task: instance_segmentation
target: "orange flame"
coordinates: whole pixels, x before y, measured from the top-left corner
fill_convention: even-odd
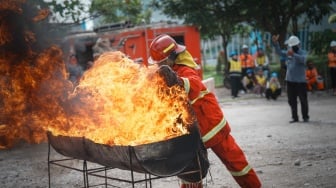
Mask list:
[[[56,135],[85,137],[97,143],[113,145],[134,145],[148,143],[163,140],[188,133],[188,126],[193,120],[188,107],[187,97],[183,90],[178,86],[167,88],[161,78],[155,73],[157,68],[153,66],[149,68],[143,67],[133,62],[120,52],[112,52],[104,54],[98,59],[93,67],[85,73],[79,84],[71,94],[67,93],[72,89],[72,85],[65,78],[64,66],[59,60],[60,54],[56,57],[52,54],[58,53],[57,49],[50,48],[40,56],[33,70],[26,66],[16,67],[19,72],[25,72],[23,79],[21,74],[12,81],[19,83],[9,88],[5,92],[1,92],[2,97],[8,94],[8,100],[3,104],[2,112],[7,118],[2,115],[1,120],[9,120],[0,126],[0,138],[5,137],[7,142],[20,138],[32,142],[40,142],[46,139],[45,131],[49,131]],[[5,85],[2,81],[1,86]]]
[[[54,134],[59,134],[67,136],[84,136],[98,143],[103,143],[112,145],[133,145],[147,143],[162,140],[187,133],[187,125],[192,123],[190,117],[187,106],[187,99],[182,89],[177,86],[170,88],[166,88],[161,78],[155,72],[157,67],[145,68],[135,63],[126,57],[120,52],[111,52],[103,54],[96,62],[94,66],[85,73],[79,84],[75,89],[69,99],[71,105],[72,115],[67,117],[69,125],[69,130],[59,130],[58,127],[48,127]]]
[[[67,78],[66,68],[63,59],[63,53],[59,47],[52,46],[39,52],[33,51],[32,44],[38,40],[33,32],[28,30],[20,32],[19,40],[26,44],[24,50],[17,50],[13,41],[17,36],[12,35],[13,27],[5,15],[0,14],[0,65],[0,149],[5,149],[13,146],[17,141],[22,140],[32,143],[39,143],[47,140],[46,132],[50,131],[53,135],[84,137],[97,143],[113,145],[132,145],[143,144],[167,139],[188,133],[188,127],[195,120],[191,113],[186,94],[179,86],[168,88],[156,72],[157,67],[144,67],[133,62],[120,52],[111,52],[103,54],[95,63],[93,67],[86,72],[75,88]],[[5,0],[0,6],[0,11],[6,10],[14,11],[16,15],[23,13],[20,6],[24,1],[17,1]],[[38,21],[46,16],[47,12],[42,11],[37,17],[25,20]]]
[[[62,60],[62,53],[60,49],[56,47],[52,47],[39,55],[33,63],[26,59],[13,65],[16,59],[14,54],[10,54],[14,57],[5,59],[0,58],[0,76],[1,74],[0,84],[1,88],[0,93],[1,98],[0,103],[0,145],[7,146],[13,145],[15,141],[22,139],[32,142],[40,142],[46,139],[45,132],[46,128],[44,124],[52,123],[57,120],[57,116],[64,115],[62,106],[59,105],[66,102],[69,91],[73,88],[71,84],[66,78],[65,66]]]

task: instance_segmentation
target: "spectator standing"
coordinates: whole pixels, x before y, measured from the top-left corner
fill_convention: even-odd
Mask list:
[[[247,74],[247,72],[245,72],[249,69],[253,70],[255,66],[254,60],[252,55],[249,53],[249,49],[247,45],[245,43],[242,47],[242,52],[239,57],[239,61],[241,62],[242,66],[242,77],[246,76]]]
[[[158,72],[168,84],[172,80],[176,80],[182,88],[183,87],[188,95],[190,102],[197,118],[204,145],[215,153],[230,172],[233,177],[241,187],[249,187],[257,188],[261,187],[260,181],[252,167],[248,164],[247,160],[243,152],[230,133],[231,131],[229,123],[226,119],[221,108],[218,103],[215,95],[206,88],[201,79],[196,69],[197,65],[190,54],[186,49],[186,47],[178,44],[176,42],[173,38],[168,35],[159,35],[154,39],[150,45],[150,57],[149,61],[159,66]],[[202,188],[202,182],[193,183],[185,182],[181,186],[181,188]]]
[[[254,60],[256,69],[261,69],[262,69],[263,73],[267,80],[269,77],[269,59],[267,55],[265,53],[262,47],[259,47],[256,53],[255,54]],[[255,70],[257,71],[259,70]]]
[[[276,100],[281,94],[281,85],[276,72],[273,72],[270,78],[268,82],[267,80],[265,95],[268,100],[271,99]]]
[[[230,79],[231,90],[231,94],[232,98],[236,98],[239,97],[238,94],[238,92],[241,87],[241,75],[242,71],[241,64],[238,59],[238,55],[237,52],[232,52],[230,55],[229,63],[228,67]]]
[[[330,46],[330,51],[328,53],[328,64],[330,76],[331,82],[331,86],[333,94],[334,95],[336,96],[336,41],[331,41]]]
[[[306,75],[307,85],[307,90],[309,91],[313,91],[313,88],[317,89],[317,83],[318,73],[316,68],[311,60],[308,60],[307,63]]]
[[[309,122],[308,103],[307,92],[305,71],[306,69],[306,52],[300,49],[300,41],[297,36],[290,36],[288,40],[284,43],[289,47],[286,53],[282,51],[278,42],[279,35],[272,37],[272,44],[275,49],[277,54],[281,57],[287,55],[286,72],[286,76],[285,81],[286,79],[287,92],[288,102],[291,109],[292,121],[291,119],[290,123],[294,123],[299,121],[297,109],[297,97],[300,100],[302,117],[304,122]]]

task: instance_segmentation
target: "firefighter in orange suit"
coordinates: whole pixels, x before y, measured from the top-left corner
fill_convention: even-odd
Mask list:
[[[150,53],[149,64],[158,64],[159,68],[158,72],[167,82],[174,77],[179,80],[180,85],[183,86],[188,95],[191,104],[196,115],[202,137],[202,140],[206,148],[211,148],[230,172],[233,177],[241,187],[257,188],[262,186],[253,168],[249,165],[243,152],[230,133],[230,127],[228,121],[226,120],[214,94],[208,91],[198,74],[197,69],[198,65],[194,62],[192,57],[185,47],[185,46],[177,44],[175,40],[168,35],[160,35],[153,40],[150,46]],[[186,182],[182,180],[181,188],[198,188],[202,187],[202,181],[196,183]]]

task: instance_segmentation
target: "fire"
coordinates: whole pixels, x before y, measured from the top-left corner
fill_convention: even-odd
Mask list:
[[[32,143],[39,143],[47,140],[46,132],[50,131],[53,135],[84,137],[98,143],[112,145],[132,145],[143,144],[167,139],[188,133],[188,126],[195,120],[191,113],[186,94],[179,86],[168,88],[156,72],[157,67],[144,67],[135,63],[120,52],[111,52],[103,54],[95,63],[93,67],[86,72],[75,88],[68,79],[61,49],[56,46],[50,46],[40,51],[34,50],[33,45],[39,40],[32,30],[26,30],[12,33],[14,27],[9,21],[9,16],[14,15],[23,17],[20,5],[25,1],[8,1],[1,2],[0,9],[0,104],[0,149],[8,148],[14,145],[17,141],[22,140]],[[33,23],[38,22],[48,14],[47,10],[42,10],[29,20]],[[22,44],[22,48],[17,44]]]
[[[162,80],[156,72],[157,67],[153,67],[147,68],[135,63],[129,59],[121,52],[110,52],[104,54],[95,62],[94,66],[85,73],[79,84],[69,98],[71,116],[67,117],[69,130],[60,129],[54,126],[48,128],[54,135],[58,135],[82,137],[83,136],[97,143],[113,145],[134,145],[148,143],[182,135],[188,133],[187,129],[187,125],[193,123],[188,109],[187,98],[181,87],[175,86],[171,88],[167,88]]]

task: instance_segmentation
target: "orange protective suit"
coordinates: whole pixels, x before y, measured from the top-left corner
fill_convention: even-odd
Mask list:
[[[308,91],[312,91],[313,90],[313,86],[316,85],[317,85],[317,80],[318,74],[316,68],[314,67],[315,68],[307,69],[306,70],[306,75],[307,85],[307,89]]]
[[[185,89],[191,102],[192,106],[197,118],[203,142],[207,148],[211,148],[230,172],[238,184],[243,187],[257,188],[262,186],[254,170],[249,165],[243,152],[230,134],[231,129],[227,120],[226,120],[214,94],[208,91],[198,74],[196,67],[197,66],[193,61],[191,55],[186,51],[179,54],[172,68],[183,81]],[[196,185],[194,186],[181,186],[184,187],[200,187]]]

